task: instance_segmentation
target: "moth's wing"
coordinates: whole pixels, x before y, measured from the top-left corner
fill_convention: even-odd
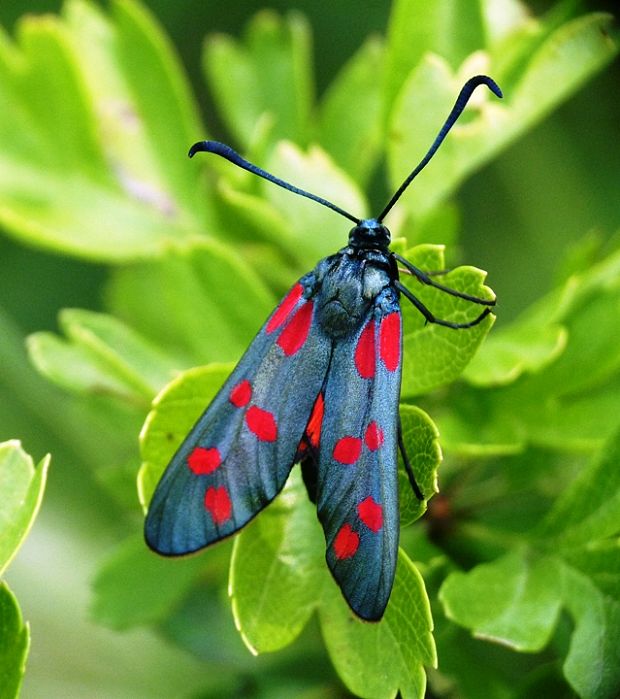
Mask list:
[[[398,487],[397,473],[398,439],[397,428],[401,373],[402,339],[402,323],[398,298],[389,287],[370,310],[360,330],[346,339],[335,343],[324,391],[324,415],[318,459],[317,505],[319,518],[325,531],[327,563],[348,604],[357,615],[368,620],[380,620],[388,601],[394,580],[399,538]]]
[[[242,527],[273,499],[282,488],[293,464],[316,397],[324,381],[330,357],[331,342],[318,327],[314,300],[303,298],[301,281],[293,287],[262,328],[221,390],[199,419],[170,462],[154,493],[145,522],[145,538],[151,548],[163,554],[176,555],[195,551],[232,534]]]
[[[324,406],[323,392],[321,391],[316,398],[304,435],[299,445],[295,461],[300,463],[302,476],[308,496],[312,503],[316,504],[317,499],[318,460],[321,428],[323,420]]]

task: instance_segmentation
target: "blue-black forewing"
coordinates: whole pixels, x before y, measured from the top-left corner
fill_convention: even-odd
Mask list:
[[[242,527],[273,499],[283,486],[293,464],[314,403],[324,381],[331,353],[331,341],[321,332],[315,317],[316,311],[314,300],[303,298],[303,280],[293,287],[258,334],[227,381],[178,449],[157,487],[149,507],[145,525],[145,538],[150,547],[163,554],[178,555],[197,550],[232,534]]]
[[[380,620],[388,601],[394,580],[398,548],[399,528],[397,464],[397,430],[401,372],[402,328],[400,308],[395,293],[389,287],[378,297],[361,327],[354,335],[335,343],[324,391],[324,416],[318,458],[317,506],[319,518],[325,531],[327,563],[347,602],[357,615],[368,620]]]

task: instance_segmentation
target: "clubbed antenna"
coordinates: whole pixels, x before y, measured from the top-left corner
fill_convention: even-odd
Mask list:
[[[487,76],[483,75],[479,75],[471,78],[464,84],[450,113],[432,145],[424,157],[403,183],[393,196],[376,220],[380,223],[392,208],[412,181],[429,162],[463,111],[475,89],[480,85],[485,85],[499,98],[503,97],[501,90],[494,80]]]
[[[285,189],[315,201],[329,208],[357,224],[361,223],[359,219],[341,208],[325,199],[297,187],[275,176],[241,157],[238,153],[228,146],[222,143],[214,141],[201,141],[193,145],[190,149],[188,154],[191,159],[197,152],[209,152],[221,156],[236,165],[273,183]]]

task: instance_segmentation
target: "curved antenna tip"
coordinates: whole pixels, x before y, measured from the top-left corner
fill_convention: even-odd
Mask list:
[[[490,77],[486,75],[478,75],[473,77],[467,81],[466,85],[471,85],[472,89],[482,84],[486,85],[499,99],[503,98],[503,93],[501,89],[497,83]]]
[[[189,150],[188,157],[191,158],[198,152],[204,152],[210,150],[209,146],[210,142],[208,141],[201,141],[193,144]]]

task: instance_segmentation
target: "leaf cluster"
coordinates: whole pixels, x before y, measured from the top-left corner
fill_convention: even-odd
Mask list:
[[[619,358],[607,318],[618,314],[618,252],[612,252],[591,268],[574,273],[515,321],[485,340],[493,317],[465,333],[428,325],[410,308],[404,308],[405,346],[402,413],[405,439],[424,493],[437,493],[441,444],[447,455],[441,478],[441,497],[430,500],[427,526],[405,528],[394,590],[384,621],[373,626],[352,619],[325,567],[322,534],[296,472],[278,499],[234,540],[200,556],[177,562],[155,559],[135,534],[104,562],[94,582],[93,615],[115,630],[151,624],[175,644],[198,655],[211,670],[202,696],[231,695],[248,672],[328,693],[335,682],[324,660],[323,643],[339,679],[360,697],[423,697],[428,676],[438,696],[519,697],[550,678],[586,697],[612,697],[618,678],[617,495]],[[214,159],[184,160],[188,145],[207,136],[186,78],[166,37],[145,9],[133,0],[114,0],[109,15],[84,0],[68,0],[60,17],[24,17],[14,39],[0,34],[0,225],[21,243],[106,265],[105,313],[65,308],[58,319],[62,334],[38,331],[27,340],[31,360],[43,376],[79,398],[86,423],[96,413],[116,439],[102,481],[123,508],[138,513],[128,461],[139,462],[128,428],[149,413],[141,435],[140,502],[146,504],[167,461],[285,289],[321,257],[343,246],[347,232],[333,213]],[[449,198],[468,176],[548,114],[618,53],[607,14],[554,13],[537,20],[515,0],[465,3],[395,0],[386,37],[369,38],[317,100],[315,93],[310,30],[302,15],[261,12],[250,22],[242,39],[210,35],[204,44],[203,72],[233,143],[252,161],[362,217],[375,210],[384,194],[396,188],[431,143],[463,81],[475,73],[491,73],[507,95],[502,104],[481,91],[431,165],[390,216],[394,247],[422,269],[445,270],[443,241],[455,241],[459,222]],[[472,319],[479,309],[408,279],[404,281],[437,316],[460,322]],[[441,278],[448,285],[470,294],[492,296],[481,270],[460,266]],[[461,631],[505,644],[526,657],[518,683],[505,668],[511,664]],[[413,523],[427,510],[411,494],[401,471],[402,524]],[[227,613],[224,588],[227,575],[235,624],[245,644],[255,652],[288,650],[251,664]],[[380,176],[385,163],[386,189],[369,204],[363,193]],[[16,634],[24,634],[16,607],[2,602]],[[562,658],[564,681],[551,661]],[[13,672],[24,661],[8,659]]]

